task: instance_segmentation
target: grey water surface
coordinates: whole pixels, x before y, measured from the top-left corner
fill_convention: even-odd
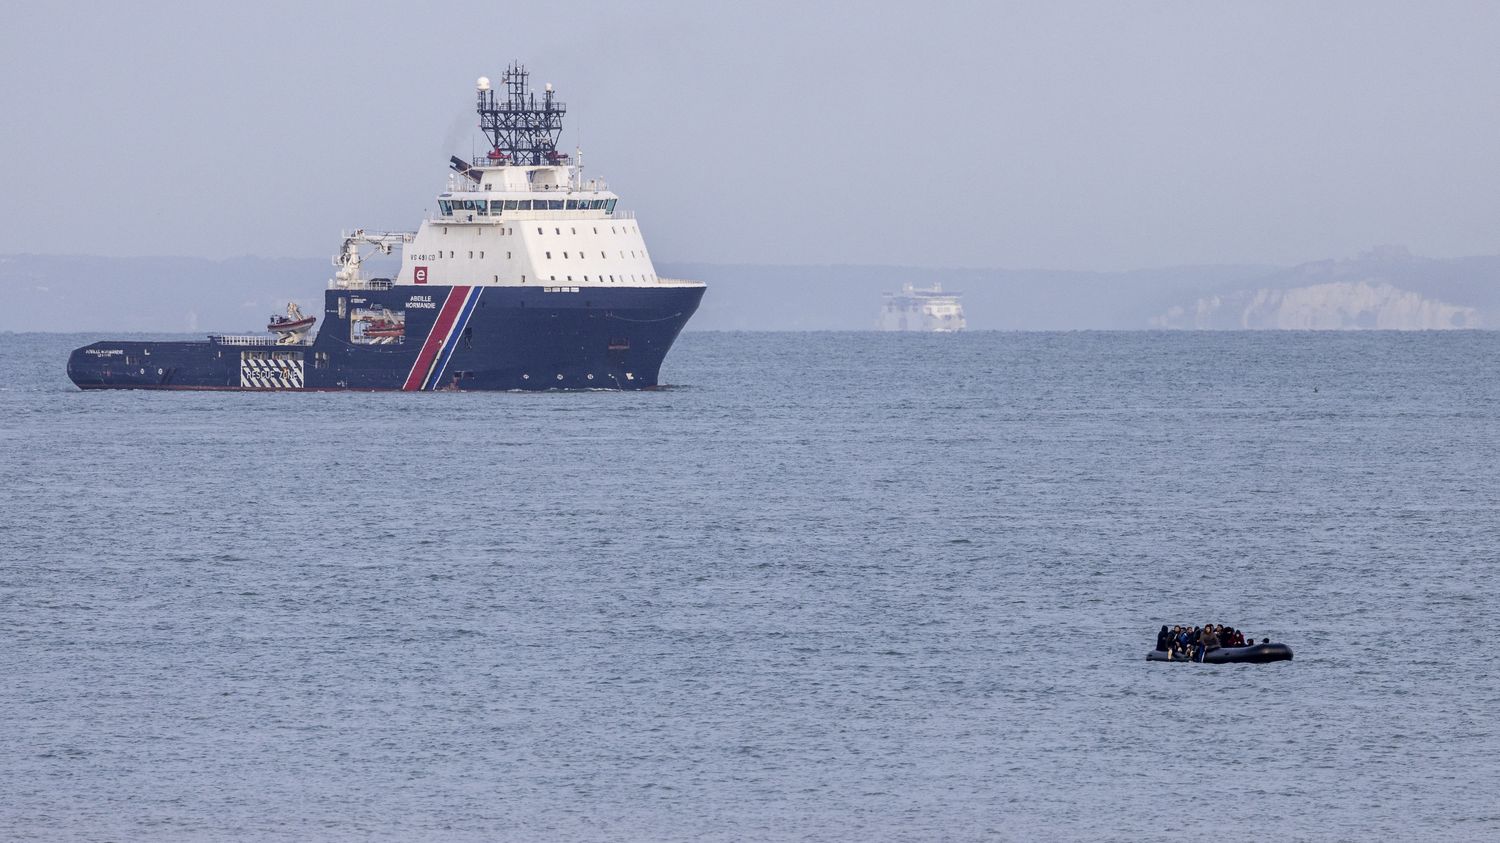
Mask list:
[[[62,374],[67,349],[95,337],[0,334],[0,838],[19,840],[1221,839],[1497,839],[1500,830],[1500,679],[1491,642],[1500,624],[1500,333],[685,334],[667,361],[668,390],[630,394],[283,394],[76,392]],[[1268,665],[1157,664],[1142,659],[1160,623],[1214,621],[1292,645],[1295,661]]]

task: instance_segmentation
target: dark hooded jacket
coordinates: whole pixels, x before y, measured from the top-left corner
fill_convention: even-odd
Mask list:
[[[1209,628],[1204,628],[1200,642],[1203,646],[1205,651],[1217,649],[1221,646],[1220,641],[1216,632]]]

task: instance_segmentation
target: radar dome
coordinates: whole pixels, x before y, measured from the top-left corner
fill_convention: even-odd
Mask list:
[[[477,81],[477,86],[478,90],[483,91],[490,89],[490,81],[488,77],[480,76]]]

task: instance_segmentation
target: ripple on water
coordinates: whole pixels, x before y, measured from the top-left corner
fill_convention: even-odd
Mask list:
[[[1,827],[19,838],[814,839],[926,838],[1071,839],[1474,839],[1500,836],[1491,785],[1500,755],[1500,678],[1473,640],[1500,622],[1500,422],[1500,353],[1491,334],[973,334],[950,336],[686,334],[667,363],[673,388],[645,395],[274,396],[75,392],[61,376],[72,337],[10,337],[0,358],[0,633]],[[1296,661],[1265,666],[1150,664],[1141,659],[1159,623],[1221,620],[1293,645]],[[758,362],[774,344],[780,373],[768,383]],[[1204,802],[1208,785],[1234,795]]]

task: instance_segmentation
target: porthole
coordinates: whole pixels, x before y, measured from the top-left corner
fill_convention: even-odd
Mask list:
[[[591,381],[594,380],[595,376],[591,373],[587,375],[587,379]]]
[[[559,381],[563,380],[564,376],[560,373],[556,375],[556,379]]]

